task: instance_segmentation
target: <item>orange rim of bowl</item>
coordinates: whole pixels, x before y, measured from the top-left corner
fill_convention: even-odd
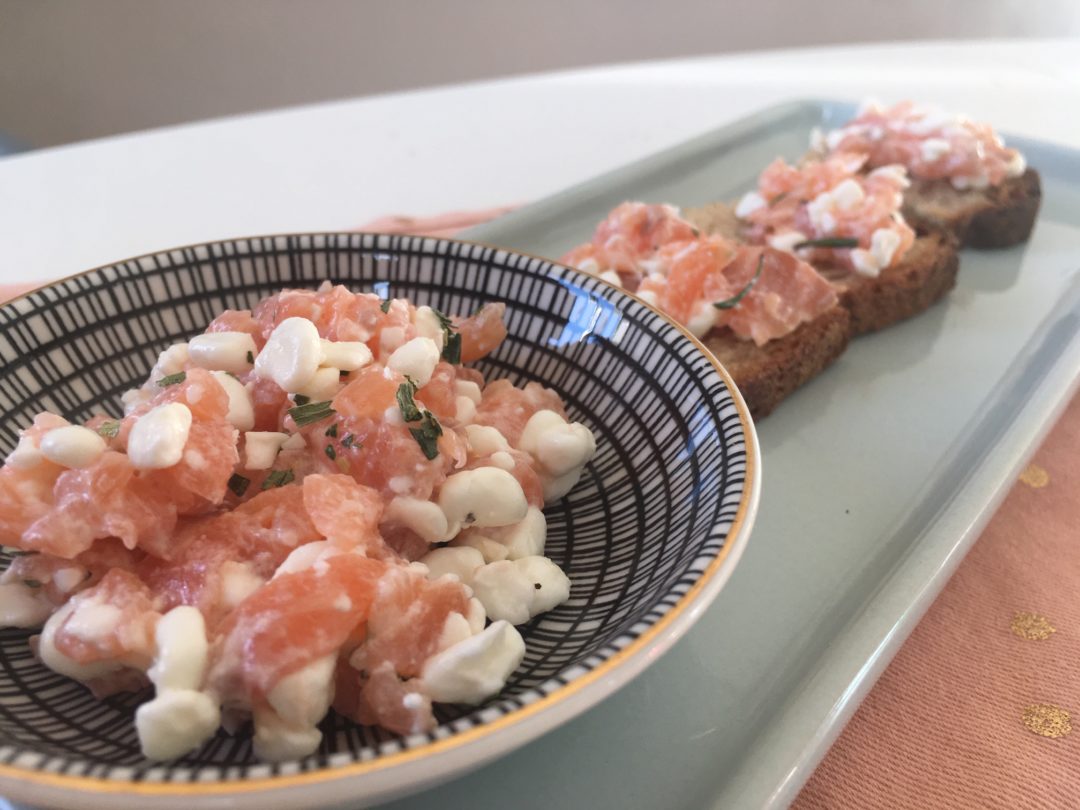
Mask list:
[[[189,796],[265,792],[293,787],[331,782],[394,767],[463,746],[520,723],[549,707],[562,702],[605,676],[646,647],[690,607],[711,579],[719,572],[736,543],[725,541],[724,545],[683,596],[639,636],[595,667],[553,692],[529,704],[504,714],[495,720],[429,743],[364,761],[295,774],[247,778],[242,777],[209,782],[129,782],[101,777],[71,776],[0,763],[0,776],[61,789],[126,795]],[[751,502],[756,480],[756,436],[748,409],[729,373],[700,340],[667,314],[630,292],[603,279],[541,256],[472,240],[359,231],[330,231],[239,237],[198,243],[151,252],[109,263],[55,280],[7,300],[1,305],[7,305],[47,288],[99,272],[107,268],[157,255],[212,245],[265,239],[325,237],[339,238],[361,235],[421,239],[459,243],[527,257],[579,273],[610,287],[656,314],[698,348],[726,383],[739,416],[746,448],[746,477],[738,509],[726,536],[731,540],[739,537]]]

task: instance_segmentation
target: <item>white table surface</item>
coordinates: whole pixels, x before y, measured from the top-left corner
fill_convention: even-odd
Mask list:
[[[939,104],[994,123],[998,129],[1080,147],[1080,41],[930,43],[796,50],[592,69],[375,97],[157,130],[0,159],[0,283],[45,281],[142,252],[225,237],[289,231],[349,229],[386,213],[432,214],[451,209],[479,208],[538,198],[776,102],[811,97],[857,100],[872,95],[888,102],[908,97]]]

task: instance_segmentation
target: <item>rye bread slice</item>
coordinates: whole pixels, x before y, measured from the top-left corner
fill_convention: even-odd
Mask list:
[[[753,417],[757,420],[767,415],[787,396],[821,372],[843,352],[850,339],[850,316],[843,306],[835,306],[813,320],[802,324],[793,332],[759,347],[753,342],[737,338],[727,328],[715,329],[706,336],[703,342],[729,372],[743,396]]]
[[[914,180],[904,195],[903,215],[914,227],[929,230],[942,230],[952,235],[961,246],[988,249],[1009,247],[1026,241],[1031,234],[1041,202],[1041,180],[1037,171],[1028,167],[1023,175],[1005,180],[1002,184],[984,189],[956,190],[948,180]]]
[[[919,233],[912,247],[897,266],[883,270],[878,277],[872,278],[855,273],[844,267],[815,264],[815,268],[836,286],[841,305],[851,313],[851,334],[858,335],[881,329],[918,314],[926,309],[955,286],[959,262],[954,239],[947,233],[938,230]],[[684,209],[682,216],[703,231],[734,239],[740,239],[742,227],[732,207],[725,203],[714,203],[698,208]]]

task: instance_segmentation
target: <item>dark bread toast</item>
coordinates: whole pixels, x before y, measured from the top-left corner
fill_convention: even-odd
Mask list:
[[[980,189],[957,190],[946,180],[912,180],[912,185],[904,194],[903,214],[913,227],[929,230],[940,230],[953,235],[960,245],[987,249],[1008,247],[1026,241],[1032,231],[1041,201],[1041,181],[1037,171],[1029,168],[1021,176],[1006,179],[1001,185]]]
[[[912,247],[897,266],[883,270],[877,278],[860,275],[844,267],[815,264],[815,268],[836,286],[842,306],[851,313],[851,332],[856,335],[878,330],[922,312],[955,286],[958,267],[958,258],[954,240],[944,232],[934,231],[917,236]],[[682,216],[702,231],[736,239],[740,238],[741,226],[732,206],[724,203],[714,203],[699,208],[685,209]]]
[[[790,334],[770,341],[761,347],[750,341],[737,338],[727,329],[715,329],[704,338],[704,343],[731,375],[744,398],[753,417],[761,418],[769,414],[779,402],[831,364],[845,350],[850,338],[850,316],[843,306],[835,306],[813,320],[802,324]]]

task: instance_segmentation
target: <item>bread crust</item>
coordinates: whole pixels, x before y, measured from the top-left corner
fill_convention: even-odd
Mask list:
[[[790,334],[770,341],[759,347],[751,341],[739,339],[726,328],[714,330],[704,339],[704,343],[731,375],[743,396],[753,417],[761,418],[767,415],[785,398],[830,365],[845,350],[851,335],[849,313],[843,306],[834,306],[814,319],[802,324]]]
[[[963,246],[984,249],[1004,248],[1024,242],[1030,237],[1041,203],[1041,178],[1036,170],[1029,168],[1021,176],[1007,179],[999,185],[983,189],[956,190],[948,180],[914,180],[904,195],[903,214],[912,225],[920,229],[943,231],[950,234]]]

